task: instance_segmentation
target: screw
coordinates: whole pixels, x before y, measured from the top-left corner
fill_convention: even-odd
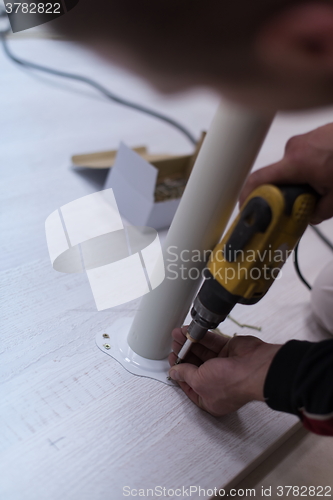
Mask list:
[[[103,347],[108,350],[111,348],[110,344],[103,344]]]
[[[103,338],[109,338],[109,335],[106,333],[104,333],[103,336]]]

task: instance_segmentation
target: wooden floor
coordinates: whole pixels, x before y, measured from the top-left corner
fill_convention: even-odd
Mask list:
[[[273,412],[263,404],[250,404],[233,415],[216,419],[196,408],[179,389],[129,374],[115,361],[101,352],[95,345],[95,335],[121,316],[133,316],[139,304],[135,302],[97,313],[86,275],[57,274],[50,265],[44,231],[44,222],[49,214],[64,204],[102,188],[103,174],[72,171],[69,158],[72,154],[116,148],[121,139],[129,145],[147,144],[153,152],[188,153],[192,148],[181,135],[159,122],[108,102],[84,86],[23,70],[7,60],[0,52],[1,146],[1,272],[2,302],[0,375],[1,379],[0,418],[0,498],[4,500],[91,500],[122,499],[124,486],[136,489],[162,487],[169,489],[196,486],[207,489],[224,487],[246,475],[298,428],[297,417]],[[141,81],[116,68],[109,66],[92,54],[62,41],[17,39],[10,42],[17,55],[54,67],[91,76],[121,95],[167,112],[189,126],[197,135],[208,127],[218,102],[216,95],[198,90],[176,97],[160,97]],[[309,293],[296,277],[292,265],[288,263],[281,278],[260,304],[249,308],[237,306],[233,314],[238,320],[262,326],[261,338],[270,342],[284,342],[291,338],[321,340],[328,336],[314,324],[309,307]],[[333,120],[333,108],[324,111],[278,117],[256,163],[256,167],[275,161],[282,155],[284,144],[289,137]],[[300,247],[300,265],[311,282],[332,256],[312,231],[308,230]],[[222,328],[227,333],[249,334],[227,321]],[[332,221],[322,224],[323,231],[332,236],[333,226]]]
[[[263,498],[263,489],[267,493],[271,492],[271,498],[286,500],[297,497],[302,493],[305,498],[311,496],[316,498],[333,496],[333,480],[331,470],[331,466],[333,459],[333,453],[332,438],[312,434],[301,428],[281,446],[241,481],[235,480],[229,489],[235,489],[241,494],[235,496],[236,500],[244,497],[243,491],[250,490],[255,490],[255,497]],[[314,490],[317,494],[313,495]]]

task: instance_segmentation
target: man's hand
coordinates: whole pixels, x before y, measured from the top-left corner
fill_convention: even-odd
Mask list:
[[[283,159],[276,163],[261,169],[251,174],[242,191],[240,199],[241,205],[250,193],[257,187],[262,184],[271,183],[282,184],[280,183],[308,184],[314,188],[321,197],[317,205],[316,210],[310,222],[315,225],[326,219],[333,217],[333,124],[328,124],[306,134],[293,137],[287,142]]]
[[[237,336],[229,339],[209,331],[200,343],[194,343],[186,361],[189,361],[173,367],[177,357],[177,355],[186,339],[185,335],[187,327],[175,329],[172,333],[173,339],[172,352],[169,357],[170,369],[169,374],[172,379],[177,381],[188,397],[199,407],[215,416],[221,416],[234,411],[252,400],[264,401],[263,388],[267,372],[274,356],[282,345],[268,344],[255,337],[249,336]]]

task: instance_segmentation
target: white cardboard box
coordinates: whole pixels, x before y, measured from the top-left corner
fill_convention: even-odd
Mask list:
[[[129,148],[121,142],[115,162],[108,174],[104,187],[104,189],[112,188],[114,193],[118,208],[122,216],[126,218],[131,224],[138,226],[146,226],[158,229],[166,228],[170,225],[180,202],[180,198],[170,200],[154,202],[154,194],[159,170],[145,160],[138,154]]]

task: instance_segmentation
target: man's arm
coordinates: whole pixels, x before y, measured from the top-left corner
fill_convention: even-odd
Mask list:
[[[251,400],[265,401],[273,409],[298,415],[307,429],[320,434],[333,435],[333,340],[314,343],[292,340],[283,346],[265,343],[254,337],[237,337],[227,340],[209,332],[200,344],[194,344],[187,363],[170,369],[170,376],[179,383],[190,399],[203,409],[214,415],[223,415],[239,408]],[[291,138],[287,144],[284,157],[281,161],[253,173],[249,178],[242,192],[240,202],[242,203],[255,188],[264,183],[305,183],[311,185],[321,196],[311,223],[318,223],[333,216],[333,124],[328,124],[306,134]],[[173,352],[169,359],[171,367],[185,339],[184,332],[179,329],[173,331]]]
[[[178,354],[186,339],[187,326],[172,332],[173,339],[172,352],[169,357],[171,368],[169,373],[171,378],[177,381],[188,397],[197,405],[214,416],[221,416],[236,410],[252,400],[264,401],[264,382],[270,365],[275,355],[282,345],[268,344],[253,336],[237,336],[229,339],[212,332],[207,332],[204,338],[199,343],[194,343],[185,363],[174,366]]]
[[[215,416],[220,416],[235,411],[252,400],[265,401],[274,410],[290,413],[299,416],[306,428],[315,433],[333,436],[333,340],[314,343],[292,340],[283,346],[266,343],[252,336],[238,336],[228,339],[209,331],[202,341],[193,345],[187,362],[173,367],[179,351],[186,339],[185,335],[187,328],[173,330],[173,351],[169,357],[171,378],[177,381],[185,393],[197,406]]]
[[[282,160],[274,164],[253,172],[248,179],[241,194],[240,200],[241,204],[255,188],[262,184],[271,183],[276,184],[283,183],[308,184],[314,188],[321,197],[314,214],[311,223],[317,224],[326,219],[333,217],[333,123],[331,123],[305,134],[293,137],[287,142],[284,156]]]
[[[280,349],[269,368],[264,387],[264,394],[267,404],[273,409],[297,415],[301,418],[303,424],[306,428],[314,433],[333,436],[333,340],[327,340],[316,343],[301,341],[291,340]]]

